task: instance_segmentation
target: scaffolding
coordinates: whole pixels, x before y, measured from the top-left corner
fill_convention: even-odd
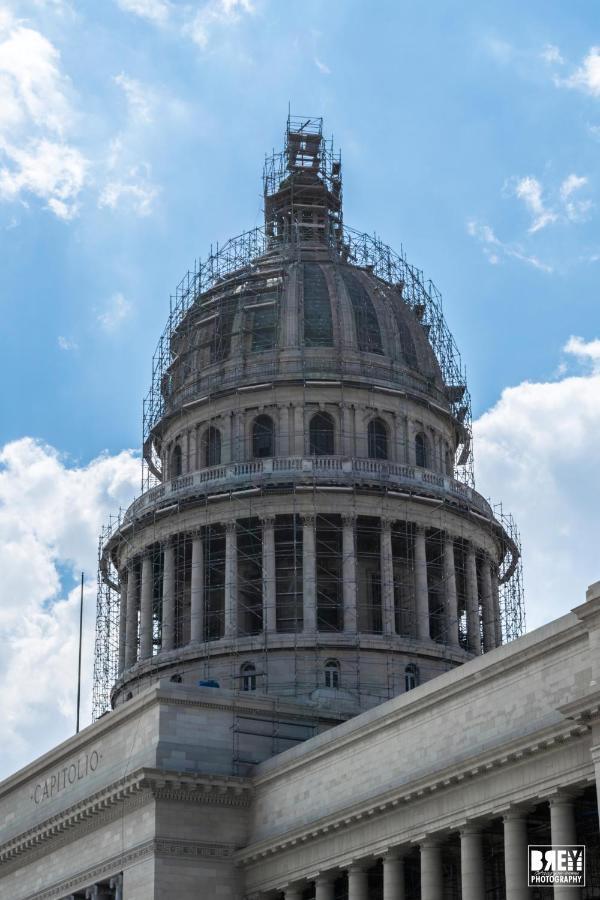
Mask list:
[[[196,262],[171,295],[168,321],[153,356],[151,386],[143,405],[142,495],[110,521],[100,536],[96,644],[93,699],[95,719],[111,708],[111,691],[119,676],[120,585],[113,552],[120,545],[135,547],[138,528],[152,553],[152,653],[148,667],[162,668],[164,557],[160,539],[165,522],[194,506],[204,548],[205,627],[192,670],[188,657],[168,670],[175,681],[184,670],[205,682],[224,669],[213,652],[214,642],[225,635],[226,529],[211,516],[214,502],[225,500],[237,524],[236,551],[240,635],[231,645],[228,682],[243,689],[245,683],[290,700],[324,687],[316,678],[317,664],[342,634],[344,659],[352,659],[352,694],[381,702],[407,688],[408,669],[398,670],[396,639],[384,640],[379,654],[366,655],[362,648],[369,635],[383,636],[384,593],[392,589],[394,630],[402,639],[402,659],[417,659],[423,681],[456,664],[456,648],[447,637],[450,624],[457,625],[459,649],[468,650],[467,599],[469,588],[467,538],[473,514],[483,532],[501,548],[499,631],[504,642],[518,637],[525,628],[519,535],[512,518],[474,492],[471,402],[462,361],[443,314],[441,294],[430,280],[378,238],[343,225],[341,157],[323,137],[321,119],[289,117],[284,151],[267,158],[264,170],[265,224],[212,248],[206,260]],[[263,351],[272,349],[285,286],[282,271],[295,264],[298,284],[310,283],[312,292],[320,290],[314,274],[301,263],[307,247],[331,268],[330,303],[339,305],[348,266],[367,280],[382,306],[411,309],[440,365],[441,389],[430,377],[426,388],[443,413],[450,412],[460,438],[451,476],[370,458],[342,462],[343,453],[329,452],[322,434],[319,454],[296,452],[304,440],[301,423],[289,423],[288,436],[296,451],[276,461],[265,430],[251,455],[240,434],[223,439],[217,428],[219,391],[233,387],[228,412],[246,413],[245,384],[270,389],[275,404],[280,363],[264,357]],[[265,631],[261,548],[263,500],[284,493],[288,499],[285,515],[278,513],[274,527],[276,639],[287,641],[295,663],[285,674],[268,666],[273,635]],[[414,521],[410,510],[416,496],[428,509],[426,549],[431,634],[442,655],[428,662],[420,653],[416,636]],[[174,471],[163,471],[159,430],[166,416],[184,415],[201,403],[203,422],[209,427],[192,464],[182,465],[182,448]],[[341,373],[347,348],[340,341],[323,362],[331,381],[313,381],[306,374],[303,351],[293,381],[303,407],[316,413],[343,404],[347,389]],[[320,491],[340,496],[356,517],[357,627],[353,635],[344,630],[343,583],[348,563],[340,513],[322,509]],[[175,647],[185,647],[191,636],[190,605],[192,550],[190,535],[182,533],[173,544],[175,618],[173,625]],[[317,629],[309,646],[302,632],[304,543],[301,522],[308,503],[315,512]],[[443,609],[446,586],[443,548],[448,497],[459,528],[455,548],[458,619],[449,623]],[[226,382],[223,367],[212,377],[178,387],[174,374],[178,366],[193,374],[198,352],[218,363],[231,357],[233,341],[243,349]],[[381,516],[390,498],[394,496],[395,516],[390,538],[394,585],[385,587],[381,572]],[[385,384],[384,369],[373,361],[362,363],[360,388],[367,399]],[[234,758],[244,764],[241,736],[257,727],[239,720],[232,731]],[[293,739],[294,730],[279,725],[267,736],[278,748]],[[253,316],[234,331],[232,309],[241,303]],[[217,322],[198,345],[198,325]],[[416,375],[401,373],[406,385],[421,388]],[[369,514],[359,502],[365,491],[369,494]],[[342,423],[339,438],[343,445],[349,437]],[[131,576],[139,582],[142,576],[139,563]],[[249,655],[255,669],[242,668]],[[325,678],[340,678],[332,668]]]

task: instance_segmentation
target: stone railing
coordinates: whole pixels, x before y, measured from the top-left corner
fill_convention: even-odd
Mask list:
[[[379,460],[325,456],[297,456],[223,464],[184,475],[150,489],[133,502],[125,514],[124,521],[128,522],[141,515],[189,496],[199,495],[273,484],[281,484],[291,481],[298,484],[334,484],[347,485],[366,483],[445,497],[451,496],[469,505],[477,512],[487,517],[493,517],[492,509],[482,496],[468,486],[452,478],[421,468]]]

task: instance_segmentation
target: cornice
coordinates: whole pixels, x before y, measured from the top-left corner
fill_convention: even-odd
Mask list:
[[[106,813],[109,808],[116,807],[136,796],[140,799],[140,804],[155,799],[166,799],[203,804],[244,808],[250,804],[253,790],[249,781],[235,776],[209,776],[167,772],[156,769],[143,768],[111,784],[58,814],[51,817],[25,832],[0,845],[0,869],[24,853],[35,850],[48,841],[70,832],[73,840],[80,836],[83,823],[89,824],[88,831],[107,821]],[[105,816],[102,820],[97,820],[98,816]],[[96,818],[94,825],[88,822]]]
[[[27,896],[22,900],[55,900],[105,877],[118,873],[133,863],[152,856],[173,857],[188,859],[206,858],[213,859],[225,859],[231,857],[235,849],[234,844],[211,843],[158,836],[134,847],[124,853],[108,858],[97,865],[82,871],[68,879],[63,880],[42,891]]]
[[[345,829],[413,802],[422,800],[451,788],[461,786],[511,765],[518,764],[560,747],[587,734],[590,730],[586,724],[558,723],[534,734],[519,738],[491,751],[481,753],[475,758],[467,759],[410,783],[410,787],[405,783],[372,799],[356,804],[312,824],[286,833],[279,837],[269,838],[238,851],[235,856],[238,863],[247,864],[322,837],[334,831]],[[497,801],[499,810],[510,804],[514,800],[499,797]],[[577,772],[577,778],[581,779],[586,773]]]
[[[471,692],[475,684],[479,687],[490,682],[497,686],[499,676],[509,679],[518,669],[555,650],[581,639],[587,633],[582,624],[577,621],[571,626],[528,645],[528,635],[472,660],[425,683],[415,690],[365,712],[332,730],[327,731],[311,739],[318,744],[312,748],[302,745],[259,764],[252,782],[257,786],[288,776],[290,772],[308,765],[332,753],[338,754],[341,749],[391,727],[396,727],[400,721],[417,713],[422,714],[441,704],[460,699],[465,694]],[[513,645],[520,642],[526,643],[524,647],[518,649]],[[386,704],[394,707],[386,712],[381,711]]]

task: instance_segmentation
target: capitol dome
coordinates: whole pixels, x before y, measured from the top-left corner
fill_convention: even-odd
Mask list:
[[[179,284],[154,358],[152,386],[144,405],[144,491],[102,537],[95,690],[96,713],[125,701],[158,677],[296,700],[320,715],[348,717],[518,636],[522,627],[518,541],[509,519],[498,514],[474,488],[469,395],[459,355],[443,316],[439,293],[420,271],[375,238],[345,227],[342,218],[341,159],[322,135],[321,119],[289,119],[284,150],[267,160],[264,173],[265,225],[219,246]]]

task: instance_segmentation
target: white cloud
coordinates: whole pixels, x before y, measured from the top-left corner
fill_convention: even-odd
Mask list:
[[[579,360],[590,364],[594,373],[600,374],[600,338],[587,342],[583,338],[576,336],[571,336],[564,347],[564,351],[577,357]]]
[[[467,223],[467,232],[481,244],[485,255],[491,264],[499,264],[503,258],[512,258],[532,266],[546,273],[551,273],[554,269],[534,255],[527,254],[519,244],[512,244],[501,241],[489,225],[472,220]]]
[[[597,449],[600,445],[600,340],[586,342],[579,338],[571,338],[563,349],[567,353],[588,360],[595,368],[590,374],[562,377],[559,381],[523,384],[504,390],[497,404],[474,423],[478,490],[505,503],[515,516],[522,538],[528,627],[532,628],[566,612],[583,601],[587,585],[600,578],[597,499],[600,494],[600,469]]]
[[[556,45],[550,44],[546,44],[541,53],[541,58],[546,62],[550,64],[564,64],[565,61],[560,52],[560,50]]]
[[[132,305],[120,292],[113,295],[110,299],[105,309],[97,315],[97,320],[105,331],[110,332],[116,331],[120,325],[130,317],[133,309]]]
[[[595,97],[600,97],[600,46],[594,46],[590,50],[579,68],[569,77],[562,79],[557,79],[556,82],[559,86],[564,86],[581,90]]]
[[[532,216],[532,223],[529,229],[529,233],[535,233],[558,219],[558,215],[553,211],[547,208],[544,203],[542,195],[542,187],[539,181],[530,175],[516,180],[514,187],[514,192],[517,197],[522,200]]]
[[[69,467],[54,449],[27,438],[5,445],[0,451],[0,633],[3,651],[0,657],[0,679],[3,686],[3,713],[0,719],[0,779],[74,733],[75,711],[79,589],[77,583],[81,570],[86,574],[82,717],[85,724],[90,720],[95,594],[96,549],[99,530],[109,514],[128,504],[139,486],[139,462],[130,451],[97,458],[86,466]]]
[[[164,25],[169,18],[170,8],[170,4],[161,0],[117,0],[117,5],[123,10],[134,14],[158,25]]]
[[[160,191],[158,187],[145,178],[138,176],[137,169],[133,169],[130,173],[131,181],[117,180],[109,181],[102,190],[98,201],[100,208],[106,207],[113,209],[120,207],[130,208],[137,216],[144,217],[151,213],[154,203]]]
[[[208,0],[196,13],[184,28],[184,33],[187,33],[196,44],[203,49],[208,47],[213,30],[221,26],[230,26],[239,22],[243,16],[254,12],[254,4],[249,0]]]
[[[131,113],[138,121],[148,122],[152,121],[152,95],[150,89],[137,80],[130,77],[122,72],[114,78],[115,83],[122,89],[125,95]]]
[[[17,23],[6,14],[0,18],[0,181],[0,200],[25,202],[29,194],[46,202],[46,206],[57,216],[65,220],[72,218],[77,212],[79,195],[87,179],[88,163],[81,151],[66,140],[75,120],[69,99],[70,85],[60,70],[60,53],[40,32]]]
[[[582,188],[587,185],[588,178],[574,174],[570,174],[562,183],[560,187],[560,195],[564,205],[565,213],[568,219],[575,222],[583,220],[592,207],[592,202],[588,200],[573,199],[573,194]]]
[[[79,150],[69,145],[41,139],[32,141],[24,146],[15,146],[0,140],[0,148],[9,165],[0,165],[0,199],[15,199],[27,194],[32,194],[47,201],[47,206],[60,218],[66,220],[71,219],[78,211],[77,199],[85,182],[88,163]]]
[[[0,45],[0,88],[1,110],[0,127],[13,126],[30,122],[61,136],[71,122],[71,110],[66,94],[68,83],[59,70],[60,55],[54,46],[38,31],[16,24],[8,33]]]
[[[314,61],[316,66],[321,73],[325,75],[331,75],[331,69],[323,62],[316,57],[315,57]]]
[[[587,183],[587,178],[582,176],[578,176],[574,174],[570,174],[562,183],[560,188],[560,192],[562,199],[566,199],[572,195],[574,191],[578,190]]]
[[[72,339],[66,337],[62,335],[59,335],[57,341],[59,348],[64,351],[70,351],[77,350],[78,346],[77,342]]]

